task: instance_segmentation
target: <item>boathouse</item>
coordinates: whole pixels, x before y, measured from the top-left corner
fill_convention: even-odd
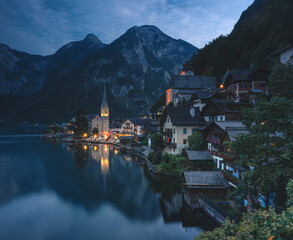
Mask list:
[[[214,165],[214,160],[210,152],[206,151],[195,151],[189,150],[187,151],[188,165],[191,170],[198,170],[207,171],[211,171]]]
[[[230,186],[228,182],[224,177],[220,171],[187,171],[183,173],[183,193],[193,202],[197,202],[200,192],[211,198],[227,199],[229,195],[230,191]]]

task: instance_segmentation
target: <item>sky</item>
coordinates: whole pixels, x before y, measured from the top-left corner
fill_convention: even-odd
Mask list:
[[[155,25],[172,38],[184,40],[200,48],[222,34],[226,35],[230,33],[243,11],[253,3],[253,0],[0,0],[0,43],[6,44],[12,48],[34,54],[47,55],[55,53],[58,49],[69,42],[82,40],[89,33],[95,34],[103,43],[110,43],[126,32],[130,28],[134,26],[151,25]]]

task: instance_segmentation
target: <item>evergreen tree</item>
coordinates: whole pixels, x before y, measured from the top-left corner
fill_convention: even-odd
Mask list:
[[[269,77],[269,84],[270,94],[280,96],[282,96],[293,99],[293,66],[291,61],[290,61],[286,64],[280,64],[274,67]]]
[[[76,112],[75,116],[74,131],[75,135],[80,136],[87,134],[88,136],[89,130],[89,125],[86,117],[86,113],[84,109],[80,109]]]
[[[265,97],[258,100],[254,110],[248,109],[244,111],[243,121],[249,132],[238,137],[236,142],[232,143],[232,147],[240,156],[240,160],[239,164],[251,169],[251,171],[247,171],[244,176],[244,186],[242,183],[242,189],[238,188],[242,193],[243,197],[249,196],[256,201],[259,193],[266,197],[266,202],[268,205],[269,194],[273,192],[276,194],[274,204],[281,209],[285,208],[286,196],[285,188],[289,178],[293,176],[293,101],[283,97],[277,97],[275,96],[271,98]]]
[[[189,148],[190,150],[194,150],[199,151],[208,149],[207,148],[207,144],[203,138],[204,137],[200,136],[197,132],[194,132],[190,137],[189,135],[188,140]]]
[[[162,134],[160,133],[154,133],[151,137],[151,148],[155,150],[163,149],[162,148]]]

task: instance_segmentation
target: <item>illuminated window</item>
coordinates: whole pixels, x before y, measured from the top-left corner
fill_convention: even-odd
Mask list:
[[[183,128],[183,134],[187,134],[187,129],[185,128]]]

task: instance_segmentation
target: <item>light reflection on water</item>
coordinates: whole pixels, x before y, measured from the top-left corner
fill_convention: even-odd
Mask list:
[[[202,227],[209,229],[209,222],[203,218],[190,217],[182,205],[182,198],[180,192],[180,184],[168,178],[154,179],[145,172],[143,167],[131,158],[130,154],[122,154],[110,145],[82,145],[74,147],[57,142],[46,141],[41,138],[21,138],[25,141],[19,141],[19,138],[0,138],[0,239],[23,239],[22,236],[29,236],[29,239],[129,239],[191,239],[201,231]]]

